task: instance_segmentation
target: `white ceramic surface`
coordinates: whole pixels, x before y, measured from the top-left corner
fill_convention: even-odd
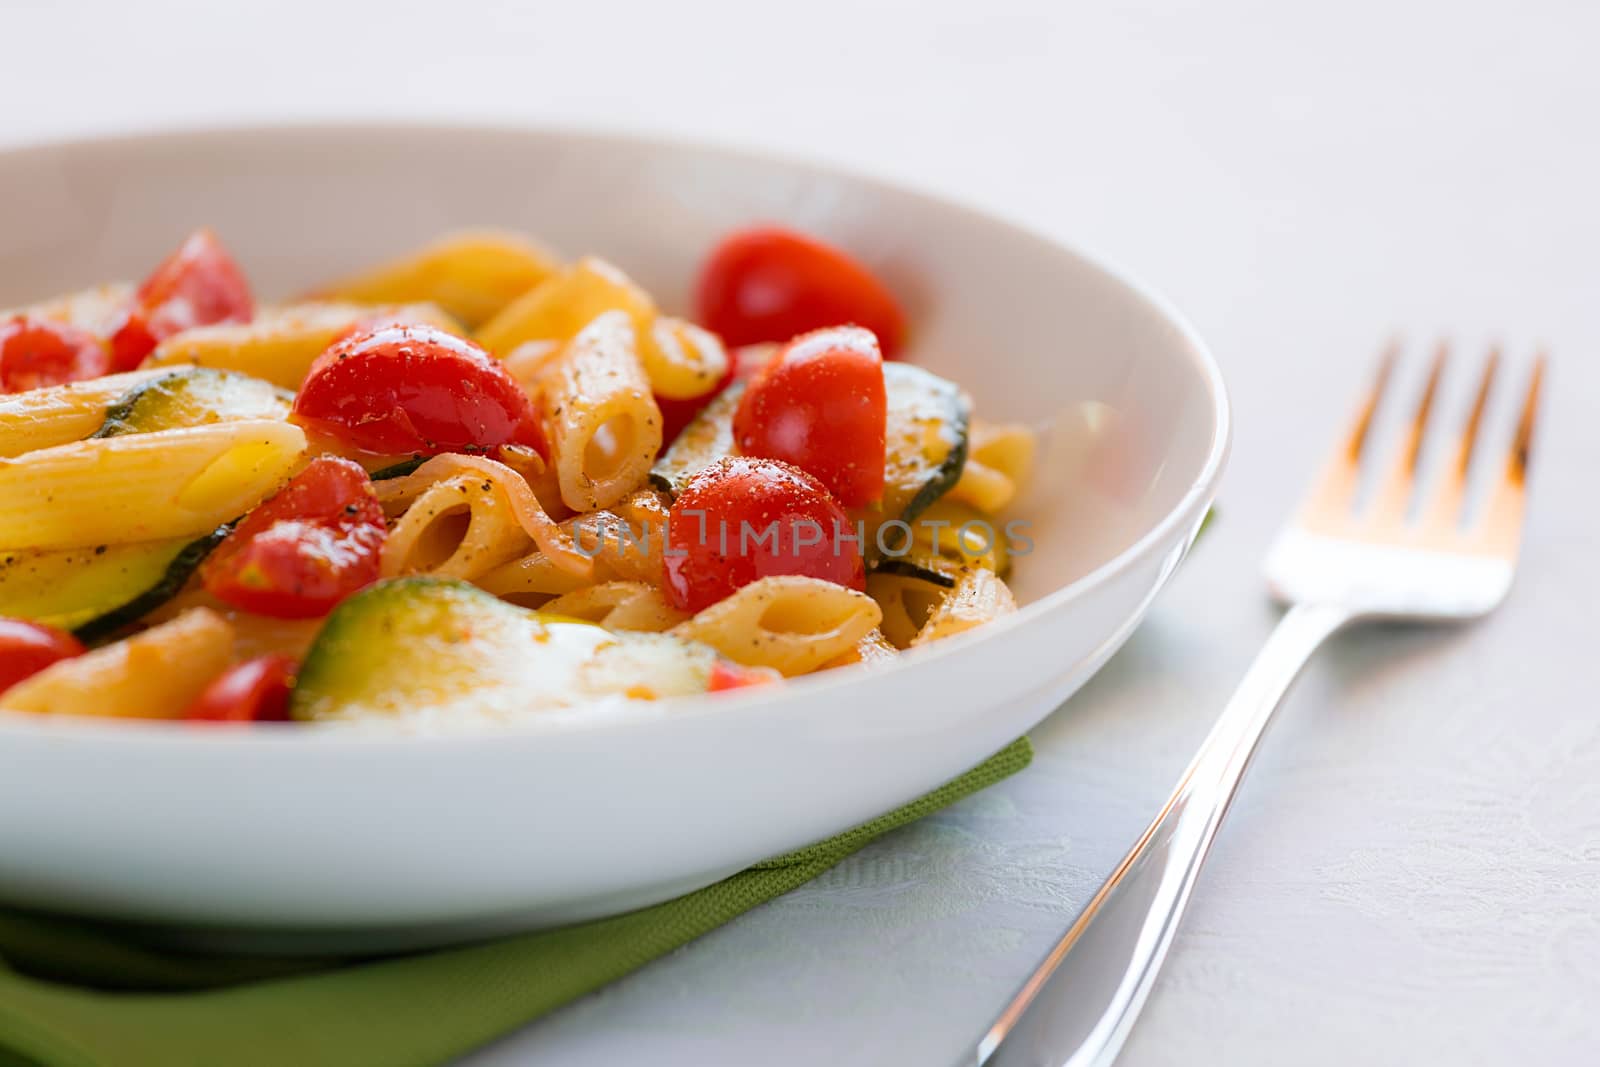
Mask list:
[[[985,216],[899,188],[793,162],[673,143],[514,129],[350,126],[180,133],[8,150],[0,158],[0,214],[0,303],[15,303],[104,278],[133,277],[192,225],[215,225],[265,296],[283,295],[456,226],[489,223],[528,229],[567,253],[596,252],[615,260],[673,308],[682,308],[696,261],[719,233],[750,220],[783,220],[851,247],[907,297],[916,332],[911,359],[966,383],[983,415],[1049,426],[1037,482],[1021,508],[1037,547],[1016,563],[1020,614],[877,672],[840,671],[757,694],[634,709],[620,716],[519,727],[489,736],[377,737],[323,729],[199,731],[163,724],[0,718],[0,899],[190,929],[223,942],[254,930],[278,946],[414,944],[626,910],[706,883],[762,857],[826,836],[916,796],[1025,732],[1087,679],[1133,629],[1183,553],[1210,499],[1227,451],[1227,407],[1217,370],[1199,340],[1161,303],[1068,249]]]

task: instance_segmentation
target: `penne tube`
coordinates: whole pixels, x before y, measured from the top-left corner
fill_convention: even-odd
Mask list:
[[[821,670],[864,663],[871,664],[879,664],[894,661],[898,655],[898,651],[878,628],[874,628],[865,635],[851,648],[823,664]]]
[[[626,581],[610,581],[572,591],[548,601],[539,609],[542,613],[593,622],[612,630],[644,632],[663,632],[685,621],[689,615],[672,606],[658,587],[644,582]]]
[[[477,473],[463,472],[435,483],[407,507],[391,527],[382,549],[381,570],[385,578],[415,573],[470,580],[528,552],[533,543],[516,516],[513,503],[494,481]]]
[[[555,273],[560,265],[552,254],[521,235],[492,229],[457,232],[406,256],[322,287],[316,294],[319,298],[370,304],[399,304],[423,302],[435,304],[470,328],[477,327]]]
[[[991,571],[981,568],[972,568],[961,575],[954,588],[947,592],[912,641],[911,645],[921,645],[962,633],[1001,616],[1017,611],[1015,599],[1003,581]]]
[[[819,579],[791,575],[759,579],[700,612],[672,632],[708,645],[732,660],[745,665],[771,667],[788,677],[807,673],[848,652],[880,622],[883,614],[871,596]]]
[[[187,428],[81,441],[0,460],[0,548],[50,549],[144,541],[195,535],[237,518],[278,488],[293,470],[307,442],[299,428],[285,421],[241,420]]]
[[[134,386],[168,372],[164,370],[141,370],[32,390],[0,397],[0,458],[18,456],[25,453],[81,440],[96,432],[105,421],[107,408],[120,399]]]
[[[459,334],[461,326],[435,306],[427,304],[396,305],[376,308],[350,303],[323,303],[291,305],[265,312],[249,323],[226,323],[193,328],[163,340],[145,362],[146,367],[193,365],[234,371],[261,378],[288,389],[298,389],[315,359],[335,340],[360,323],[375,320],[430,324]]]
[[[505,358],[530,341],[568,342],[599,316],[609,311],[625,311],[640,336],[647,335],[657,313],[653,300],[618,268],[596,257],[586,257],[544,280],[505,308],[476,331],[474,339],[495,355]]]
[[[611,507],[643,484],[662,444],[662,418],[637,356],[635,328],[626,313],[613,310],[598,317],[569,342],[544,377],[542,399],[555,472],[562,500],[577,512]]]
[[[487,349],[506,359],[520,379],[540,360],[541,350],[530,346],[540,342],[568,342],[597,317],[609,311],[623,311],[633,324],[637,354],[654,395],[679,400],[704,396],[720,382],[729,365],[729,355],[716,335],[688,321],[659,315],[651,296],[613,265],[594,257],[586,257],[555,275],[511,305],[477,331],[476,339]]]
[[[493,545],[497,564],[516,555],[514,551],[504,554],[510,536],[507,520],[515,524],[555,567],[585,582],[593,579],[594,562],[574,545],[571,533],[552,521],[524,477],[505,464],[484,457],[446,454],[431,458],[409,475],[381,481],[375,490],[388,515],[401,517],[386,540],[385,566],[395,568],[385,573],[403,573],[407,566],[421,566],[417,560],[405,561],[420,547],[427,553],[428,546],[420,543],[426,528],[439,514],[447,501],[435,495],[432,504],[419,513],[414,531],[402,534],[405,514],[441,483],[449,483],[470,512],[475,493],[486,524],[467,551],[471,554]],[[464,541],[458,540],[449,556],[459,554]],[[470,518],[461,533],[463,537],[471,535]],[[470,566],[466,560],[459,558],[457,565]]]
[[[971,431],[968,456],[960,478],[949,494],[951,500],[968,504],[991,515],[996,514],[1012,503],[1020,486],[1028,481],[1037,445],[1037,434],[1030,428],[1020,424],[994,424],[974,419]]]
[[[539,601],[579,590],[589,584],[589,579],[562,568],[542,551],[537,551],[497,567],[474,580],[474,584],[494,595],[520,603]]]
[[[228,667],[234,640],[232,628],[217,612],[197,607],[166,623],[74,658],[59,661],[0,694],[0,709],[40,714],[138,718],[178,718],[216,676]]]

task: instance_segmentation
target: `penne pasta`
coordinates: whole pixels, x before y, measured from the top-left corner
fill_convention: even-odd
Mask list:
[[[591,562],[592,572],[586,577],[558,566],[540,550],[503,565],[473,579],[482,589],[522,603],[571,593],[591,582],[621,581],[656,585],[661,579],[668,505],[663,495],[652,489],[640,489],[617,504],[615,510],[588,511],[561,524],[572,544]]]
[[[149,630],[79,656],[60,661],[0,694],[0,709],[41,714],[64,714],[106,717],[171,718],[180,716],[214,678],[229,665],[234,638],[232,628],[218,613],[198,607]]]
[[[711,332],[684,320],[670,317],[659,317],[654,321],[644,343],[640,347],[641,362],[655,394],[670,399],[685,399],[705,396],[715,388],[728,369],[730,356],[720,340]]]
[[[559,566],[540,550],[498,567],[476,578],[474,583],[487,592],[526,606],[539,606],[553,597],[579,590],[589,584],[589,579]]]
[[[562,500],[577,512],[610,507],[643,484],[662,443],[662,418],[637,356],[635,330],[627,315],[614,310],[601,315],[574,337],[544,376],[543,402],[554,467]]]
[[[654,490],[644,489],[635,492],[616,505],[614,510],[598,510],[577,516],[566,524],[575,540],[594,561],[597,575],[632,581],[659,582],[662,573],[668,506],[663,497]]]
[[[933,570],[947,572],[967,567],[983,567],[1002,575],[1008,572],[1010,564],[1009,546],[1004,528],[978,509],[953,499],[953,491],[927,509],[912,526],[911,546],[907,558],[913,562]]]
[[[299,427],[281,421],[241,420],[203,426],[75,442],[0,460],[0,548],[60,548],[141,541],[200,534],[237,518],[278,487],[292,471],[307,442]]]
[[[425,302],[437,305],[471,329],[487,321],[519,297],[538,286],[560,268],[554,256],[523,236],[495,230],[473,230],[452,234],[409,255],[323,287],[316,295],[320,298],[370,304],[400,304]]]
[[[1019,488],[1029,477],[1037,444],[1037,434],[1030,428],[1020,424],[992,424],[974,419],[968,456],[960,478],[949,494],[951,500],[968,504],[991,515],[996,514],[1012,503]]]
[[[1017,610],[1004,578],[1012,561],[996,513],[1011,505],[1033,461],[1034,433],[1025,426],[977,422],[962,386],[909,363],[884,362],[859,316],[820,309],[818,293],[863,282],[830,258],[786,281],[755,260],[729,265],[727,300],[708,296],[722,267],[708,268],[700,294],[707,325],[661,314],[650,293],[602,258],[563,265],[523,237],[488,230],[463,232],[323,287],[313,300],[264,308],[215,232],[199,228],[137,286],[107,285],[18,309],[35,320],[0,325],[0,613],[29,653],[0,706],[28,712],[227,721],[520,716],[602,698],[638,700],[739,688],[834,667],[877,663]],[[785,236],[755,231],[753,247],[781,268]],[[726,348],[720,336],[779,338],[801,332],[803,341]],[[900,340],[899,315],[885,317],[886,348]],[[136,371],[80,381],[100,370],[137,365]],[[132,634],[85,654],[80,646]]]
[[[161,342],[145,362],[145,366],[195,365],[239,372],[266,380],[284,388],[298,389],[312,363],[334,340],[360,323],[376,319],[435,325],[442,329],[459,331],[460,326],[436,306],[421,303],[374,308],[348,302],[334,303],[323,302],[292,305],[268,311],[247,323],[226,323],[188,329]]]
[[[301,659],[313,642],[324,622],[323,618],[280,618],[258,614],[229,606],[206,592],[197,581],[147,615],[145,621],[154,624],[164,623],[198,609],[214,612],[228,624],[232,632],[231,661],[238,662],[266,655],[282,654]]]
[[[1007,506],[1016,494],[1016,483],[1002,472],[969,455],[959,479],[949,494],[950,499],[969,504],[988,514],[995,514]]]
[[[850,650],[881,621],[882,612],[870,596],[820,579],[792,575],[759,579],[700,612],[672,632],[705,643],[736,662],[749,666],[772,667],[787,676],[809,673]]]
[[[542,613],[594,622],[609,629],[623,631],[663,632],[686,621],[688,615],[669,604],[659,588],[646,582],[630,581],[610,581],[576,590],[556,597],[541,606]]]
[[[1026,482],[1030,475],[1037,447],[1037,432],[1024,424],[998,424],[976,419],[972,431],[971,454],[1019,484]]]
[[[520,378],[537,359],[539,350],[527,348],[536,342],[568,342],[597,317],[611,311],[625,312],[634,327],[638,356],[654,395],[675,399],[703,396],[715,387],[729,367],[729,356],[717,335],[684,320],[659,316],[652,298],[616,267],[596,257],[586,257],[555,275],[511,305],[477,331],[476,338],[486,348],[518,366],[513,370]]]
[[[524,478],[505,464],[482,457],[447,454],[430,459],[409,475],[382,481],[376,491],[388,514],[401,516],[385,541],[384,573],[447,573],[453,576],[480,575],[515,557],[531,540],[555,568],[586,582],[594,572],[593,562],[574,545],[571,534],[556,524],[545,511]],[[424,500],[428,501],[408,526],[406,516]],[[454,540],[448,515],[464,515],[467,520],[454,523]],[[433,491],[450,485],[448,497]],[[449,573],[434,569],[445,564],[454,568]],[[520,530],[525,537],[517,540],[513,530]]]
[[[887,639],[879,629],[874,628],[865,635],[851,648],[823,664],[821,669],[828,669],[859,664],[878,664],[895,661],[899,651]]]
[[[503,358],[530,341],[568,342],[600,315],[610,311],[626,312],[639,336],[646,336],[657,313],[652,298],[616,267],[596,257],[586,257],[552,275],[507,306],[475,332],[475,339],[491,352]]]
[[[912,645],[921,645],[962,633],[1001,616],[1017,611],[1015,599],[1003,581],[991,571],[981,568],[972,568],[963,573],[952,590],[946,593],[911,642]]]
[[[514,505],[494,481],[474,472],[463,472],[435,483],[405,509],[385,539],[381,560],[383,576],[423,573],[469,580],[526,553],[533,543],[514,514]]]
[[[109,407],[136,385],[167,372],[162,370],[142,370],[0,396],[0,459],[84,439],[101,427]]]
[[[866,593],[878,604],[881,614],[879,628],[886,639],[896,648],[903,649],[910,646],[943,597],[945,589],[925,580],[893,573],[874,573],[867,576]]]

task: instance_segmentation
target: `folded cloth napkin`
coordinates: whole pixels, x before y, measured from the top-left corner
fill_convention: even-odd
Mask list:
[[[885,832],[914,821],[1023,769],[1032,757],[1025,737],[946,785],[893,812],[825,841],[756,865],[707,888],[649,908],[589,923],[427,953],[365,960],[227,958],[170,953],[145,947],[113,927],[0,910],[0,1067],[415,1067],[444,1063],[629,972],[760,904],[807,882]]]

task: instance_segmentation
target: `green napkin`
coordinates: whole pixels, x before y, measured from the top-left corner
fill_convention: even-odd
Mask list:
[[[1023,769],[1031,759],[1031,747],[1024,737],[957,779],[895,811],[820,843],[761,863],[709,887],[649,908],[589,923],[422,954],[366,960],[221,958],[172,954],[143,947],[111,928],[75,921],[0,911],[0,1065],[42,1067],[415,1067],[443,1063],[608,983],[758,905],[807,882],[885,832],[914,821]]]

